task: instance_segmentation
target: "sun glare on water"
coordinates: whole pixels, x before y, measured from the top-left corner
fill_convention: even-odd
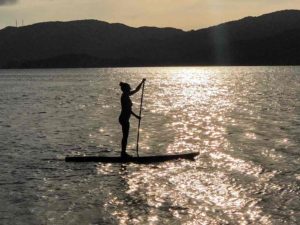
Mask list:
[[[202,68],[192,67],[190,68],[168,68],[160,69],[158,77],[156,68],[151,69],[146,95],[142,137],[147,137],[140,142],[144,149],[150,151],[157,150],[162,153],[170,153],[200,151],[200,157],[194,162],[184,161],[164,164],[151,167],[144,167],[136,166],[127,168],[130,172],[122,173],[122,178],[127,185],[126,192],[132,202],[142,202],[137,211],[119,211],[117,206],[116,216],[120,217],[121,224],[125,224],[129,221],[133,224],[147,223],[152,224],[166,223],[179,224],[226,224],[229,220],[241,224],[247,224],[251,221],[258,221],[263,224],[271,224],[270,216],[263,212],[259,204],[260,200],[250,194],[258,191],[255,187],[249,188],[240,182],[242,178],[250,182],[261,184],[270,181],[274,176],[274,172],[264,173],[262,167],[248,160],[239,158],[230,140],[231,130],[227,127],[230,123],[230,129],[236,129],[236,120],[230,114],[238,107],[239,97],[233,92],[237,89],[235,85],[239,77],[232,78],[225,68]],[[114,199],[110,204],[115,204],[121,207],[129,204],[126,200]],[[244,139],[255,140],[256,134],[249,132],[244,134]],[[141,215],[140,210],[145,211]]]

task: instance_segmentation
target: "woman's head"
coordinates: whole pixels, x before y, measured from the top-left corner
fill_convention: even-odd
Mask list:
[[[120,82],[120,84],[119,84],[123,93],[129,93],[131,89],[130,85],[127,83]]]

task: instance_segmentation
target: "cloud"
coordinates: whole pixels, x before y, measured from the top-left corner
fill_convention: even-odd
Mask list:
[[[0,0],[0,6],[3,5],[13,4],[17,3],[18,0]]]

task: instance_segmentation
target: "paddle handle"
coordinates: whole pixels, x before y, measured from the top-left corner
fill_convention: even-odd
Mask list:
[[[140,135],[139,130],[140,132],[141,119],[140,120],[139,118],[138,127],[137,138],[137,142],[136,147],[137,157],[139,157],[139,151],[138,153],[139,147],[139,137]],[[141,118],[142,112],[143,99],[144,93],[145,82],[144,80],[142,88],[142,92],[140,106],[139,117]]]

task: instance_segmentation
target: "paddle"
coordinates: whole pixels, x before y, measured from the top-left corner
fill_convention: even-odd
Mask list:
[[[137,153],[137,157],[139,157],[138,149],[139,147],[139,135],[141,120],[140,118],[138,125],[137,140],[136,149]],[[142,90],[141,101],[140,106],[140,110],[139,115],[141,118],[142,110],[143,98],[144,92],[145,80],[143,83]]]

